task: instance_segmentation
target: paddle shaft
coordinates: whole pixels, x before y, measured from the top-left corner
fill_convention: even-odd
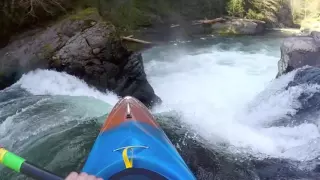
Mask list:
[[[17,172],[19,172],[38,180],[62,180],[64,179],[48,171],[31,164],[24,159],[10,152],[3,148],[0,148],[0,163],[9,168]]]

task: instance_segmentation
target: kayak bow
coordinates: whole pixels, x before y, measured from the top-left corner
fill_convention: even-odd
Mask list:
[[[164,132],[146,107],[139,101],[132,97],[125,97],[116,104],[103,125],[99,134],[94,144],[82,171],[91,174],[101,177],[105,180],[110,179],[172,179],[191,180],[196,179],[186,164]]]

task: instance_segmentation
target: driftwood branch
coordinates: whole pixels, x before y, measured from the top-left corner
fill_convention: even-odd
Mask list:
[[[133,35],[128,35],[130,36],[125,36],[128,38],[133,38]]]
[[[194,21],[193,25],[206,24],[213,24],[219,22],[223,22],[226,20],[223,18],[217,18],[215,19],[207,20],[209,19],[201,20]]]
[[[173,24],[169,27],[172,28],[180,27],[180,24]]]
[[[150,42],[146,41],[134,38],[133,39],[133,35],[129,35],[131,36],[121,37],[122,40],[131,41],[129,42],[134,42],[142,44],[153,44]]]
[[[258,20],[252,19],[244,19],[255,23],[261,24],[265,24],[265,21]]]
[[[239,19],[252,22],[261,24],[265,24],[267,22],[263,21],[254,19],[250,19],[240,18],[229,16],[224,16],[223,18],[227,19],[225,20]]]

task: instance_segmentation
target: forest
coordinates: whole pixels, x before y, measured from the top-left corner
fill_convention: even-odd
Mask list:
[[[110,21],[117,27],[125,29],[139,29],[145,27],[153,27],[160,24],[173,24],[185,21],[204,19],[210,19],[225,16],[232,16],[251,19],[263,20],[271,27],[294,27],[299,28],[301,24],[304,27],[318,25],[320,12],[320,0],[223,0],[129,0],[26,0],[22,1],[2,0],[0,4],[1,9],[0,14],[0,27],[1,25],[0,36],[1,42],[6,42],[11,35],[36,27],[45,25],[71,13],[91,7],[97,8],[102,16],[108,21]]]
[[[227,11],[230,16],[246,17],[247,18],[263,20],[267,20],[271,18],[270,14],[279,12],[283,8],[289,7],[294,23],[301,24],[305,20],[311,19],[315,19],[319,18],[320,14],[320,0],[230,0],[227,4]]]

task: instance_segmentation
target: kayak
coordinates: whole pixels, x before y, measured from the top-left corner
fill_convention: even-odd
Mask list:
[[[104,123],[83,167],[82,171],[102,178],[105,180],[109,179],[113,180],[120,179],[142,179],[163,180],[161,179],[184,180],[192,180],[196,179],[174,146],[159,125],[155,120],[148,109],[138,100],[133,97],[127,96],[119,101],[112,110]]]

